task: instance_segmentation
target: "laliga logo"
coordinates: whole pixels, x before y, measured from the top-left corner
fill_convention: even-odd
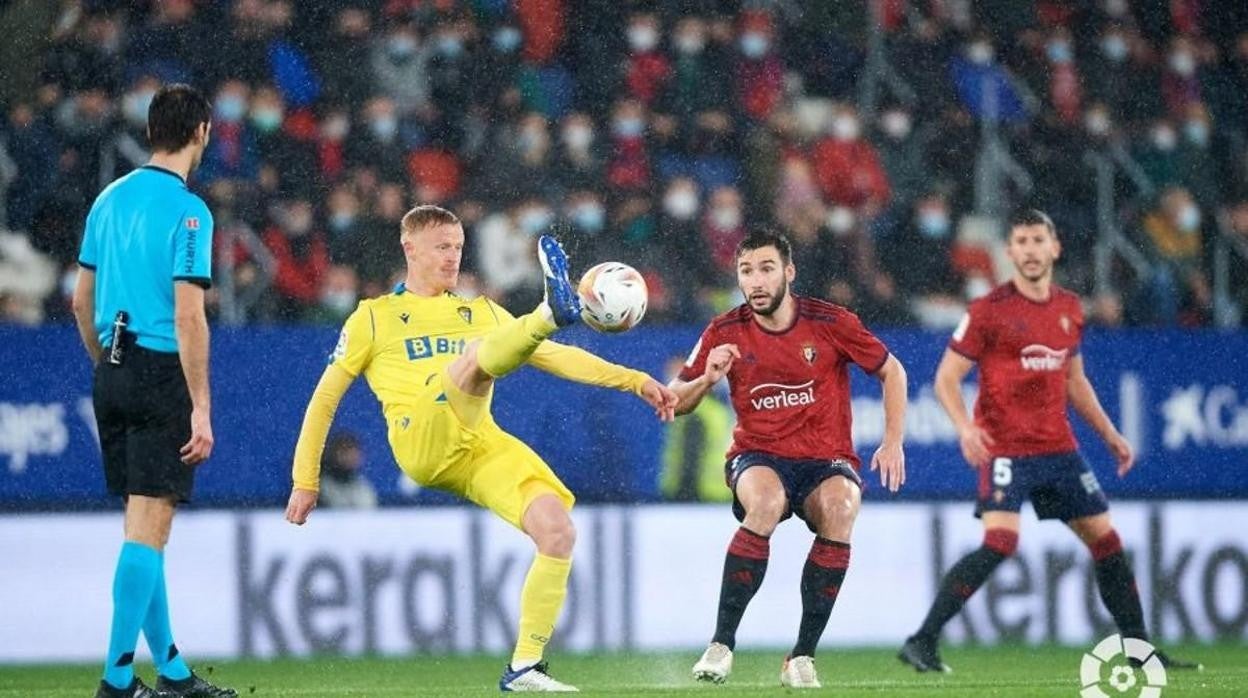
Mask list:
[[[1159,658],[1154,654],[1155,648],[1146,641],[1133,638],[1123,638],[1117,633],[1102,640],[1088,653],[1083,656],[1080,671],[1082,689],[1079,695],[1083,698],[1109,698],[1116,695],[1124,695],[1131,691],[1130,696],[1142,698],[1160,698],[1163,687],[1167,685],[1166,671]],[[1144,685],[1137,688],[1138,672],[1142,672]],[[1103,669],[1109,664],[1108,676],[1103,676]],[[1132,661],[1139,663],[1139,670],[1132,666]],[[1101,687],[1111,688],[1113,692],[1108,692]]]
[[[1067,349],[1056,350],[1041,344],[1032,344],[1023,348],[1020,353],[1020,360],[1023,368],[1030,371],[1060,371],[1064,365],[1068,353]]]

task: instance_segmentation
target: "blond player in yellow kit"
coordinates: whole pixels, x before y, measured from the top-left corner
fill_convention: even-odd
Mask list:
[[[645,373],[612,364],[580,349],[547,340],[550,335],[579,319],[580,302],[568,277],[566,256],[554,238],[542,236],[537,247],[545,278],[545,300],[532,313],[516,318],[484,296],[469,301],[454,294],[465,239],[462,226],[453,212],[428,204],[409,211],[402,220],[400,239],[407,265],[407,276],[391,295],[363,301],[347,321],[308,407],[294,455],[293,487],[285,517],[292,523],[303,525],[317,501],[321,453],[339,400],[361,372],[382,404],[394,457],[402,470],[417,483],[455,493],[494,512],[532,538],[537,549],[521,593],[518,643],[498,685],[504,691],[577,691],[551,677],[542,656],[565,598],[575,532],[569,513],[575,497],[534,451],[498,426],[489,412],[494,380],[527,363],[564,379],[633,392],[653,406],[661,420],[671,421],[677,400],[672,392]]]

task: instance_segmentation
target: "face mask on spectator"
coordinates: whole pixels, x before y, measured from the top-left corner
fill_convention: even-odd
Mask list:
[[[967,52],[967,57],[973,62],[979,65],[986,65],[992,61],[994,56],[994,51],[992,46],[985,42],[976,42],[969,45]]]
[[[944,210],[932,209],[920,210],[918,217],[918,229],[923,236],[929,239],[941,239],[946,237],[949,231],[950,225],[948,213]]]
[[[453,58],[459,56],[463,51],[463,43],[460,37],[453,35],[442,35],[437,41],[437,50],[441,55]]]
[[[1104,37],[1101,42],[1101,49],[1104,55],[1113,62],[1120,62],[1126,58],[1128,51],[1128,47],[1125,39],[1121,36],[1117,34],[1111,34]]]
[[[1049,42],[1046,48],[1046,54],[1051,62],[1061,64],[1069,63],[1072,59],[1071,48],[1068,42],[1061,40]]]
[[[1198,207],[1193,204],[1186,204],[1179,213],[1177,221],[1177,225],[1182,232],[1189,233],[1197,231],[1201,223],[1202,215]]]
[[[244,99],[235,95],[226,95],[217,99],[214,110],[217,118],[224,122],[231,123],[237,123],[242,119],[246,111],[246,105]]]
[[[889,111],[882,116],[881,123],[881,128],[887,135],[896,140],[900,140],[905,138],[910,134],[912,125],[910,114],[900,111]]]
[[[335,141],[341,140],[346,137],[350,128],[349,119],[344,116],[335,116],[326,121],[322,127],[324,137],[330,140]]]
[[[1097,137],[1101,137],[1107,135],[1110,129],[1110,121],[1108,115],[1101,111],[1094,111],[1088,113],[1085,119],[1085,127],[1090,134]]]
[[[737,228],[741,224],[742,218],[740,209],[734,206],[721,206],[711,210],[711,221],[714,227],[721,230],[728,230]]]
[[[657,31],[651,26],[643,24],[640,24],[629,27],[627,34],[629,44],[633,51],[640,53],[648,52],[652,50],[657,46],[659,38]]]
[[[1129,10],[1128,0],[1105,0],[1104,5],[1105,12],[1110,16],[1116,18],[1123,18],[1128,14]]]
[[[573,125],[565,128],[562,134],[564,143],[570,148],[574,150],[586,150],[592,142],[593,136],[592,130],[588,127],[583,125]]]
[[[326,291],[322,296],[321,302],[322,306],[337,314],[344,315],[350,313],[355,306],[357,300],[355,292],[348,289]]]
[[[832,129],[833,136],[838,140],[843,141],[852,141],[857,139],[860,135],[861,128],[857,119],[851,116],[838,116],[833,120]]]
[[[1181,76],[1186,77],[1190,76],[1195,72],[1196,66],[1195,58],[1190,52],[1181,50],[1171,53],[1168,63],[1172,71]]]
[[[388,50],[391,56],[397,59],[405,59],[411,56],[417,50],[417,43],[415,39],[410,36],[400,34],[389,38],[387,45]]]
[[[123,112],[127,120],[136,125],[142,125],[146,123],[149,108],[155,94],[155,90],[149,90],[145,89],[138,92],[132,92],[126,96],[123,105]]]
[[[1159,150],[1165,152],[1173,150],[1176,144],[1176,135],[1173,129],[1167,125],[1163,125],[1153,129],[1151,136],[1152,144]]]
[[[600,204],[593,202],[586,202],[577,205],[572,212],[571,218],[578,227],[587,232],[596,233],[603,229],[605,221],[605,212]]]
[[[696,194],[688,189],[683,188],[670,191],[664,198],[664,209],[668,215],[677,220],[686,221],[693,219],[697,213],[699,202]]]
[[[1209,128],[1208,124],[1200,120],[1189,120],[1184,125],[1184,133],[1189,141],[1199,146],[1206,146],[1209,140]]]
[[[766,54],[770,47],[770,41],[764,34],[756,31],[747,31],[742,34],[740,40],[740,47],[743,54],[747,57],[753,59],[757,59],[762,57]]]
[[[524,233],[531,236],[535,236],[543,232],[550,224],[552,220],[552,215],[550,211],[544,208],[534,208],[526,211],[520,216],[519,226]]]
[[[968,278],[965,284],[965,293],[968,300],[975,300],[988,294],[992,289],[991,283],[984,277],[976,275]]]
[[[686,55],[695,55],[700,54],[703,50],[705,45],[705,41],[703,37],[694,33],[678,34],[674,40],[675,47],[679,53]]]
[[[377,139],[384,142],[388,142],[392,141],[397,133],[398,124],[396,118],[392,116],[381,116],[370,121],[370,128]]]
[[[856,218],[852,210],[847,207],[841,206],[835,206],[828,212],[825,223],[830,231],[839,236],[843,236],[852,230],[856,221]]]
[[[510,53],[516,50],[522,42],[522,35],[518,28],[508,26],[498,29],[493,36],[493,44],[496,50],[502,53]]]
[[[339,233],[346,231],[352,226],[356,218],[356,214],[346,211],[332,213],[329,218],[329,225],[332,230]]]
[[[278,129],[282,122],[283,115],[280,109],[269,107],[260,107],[253,110],[251,116],[252,124],[260,131],[266,133],[271,133]]]
[[[644,124],[640,118],[634,117],[622,117],[614,120],[613,125],[613,131],[616,136],[622,138],[635,138],[641,136],[644,128]]]
[[[540,131],[521,131],[517,138],[517,147],[522,153],[527,154],[534,153],[545,140]]]

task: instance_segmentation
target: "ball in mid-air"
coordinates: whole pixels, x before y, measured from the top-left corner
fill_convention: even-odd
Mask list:
[[[639,323],[646,312],[648,296],[646,282],[640,273],[629,265],[618,262],[603,262],[591,268],[582,276],[577,288],[582,307],[581,319],[592,328],[601,332],[614,333],[626,331]]]

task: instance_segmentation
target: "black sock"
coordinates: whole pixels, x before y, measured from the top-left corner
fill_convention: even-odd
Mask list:
[[[938,593],[917,635],[933,638],[938,637],[944,625],[963,608],[966,602],[987,579],[1000,563],[1016,550],[1018,536],[1015,532],[1002,529],[989,529],[985,534],[983,545],[957,562],[943,578]]]
[[[1095,561],[1095,574],[1101,597],[1123,636],[1148,641],[1138,589],[1133,571],[1128,562],[1117,532],[1112,530],[1089,547]]]
[[[850,544],[816,537],[804,567],[801,583],[801,594],[803,610],[797,641],[790,656],[814,656],[816,647],[827,624],[847,571],[851,549]]]
[[[761,584],[766,570],[769,554],[769,538],[759,535],[741,526],[733,537],[726,555],[722,581],[716,630],[712,641],[726,645],[730,648],[735,647],[735,634],[747,606]]]

